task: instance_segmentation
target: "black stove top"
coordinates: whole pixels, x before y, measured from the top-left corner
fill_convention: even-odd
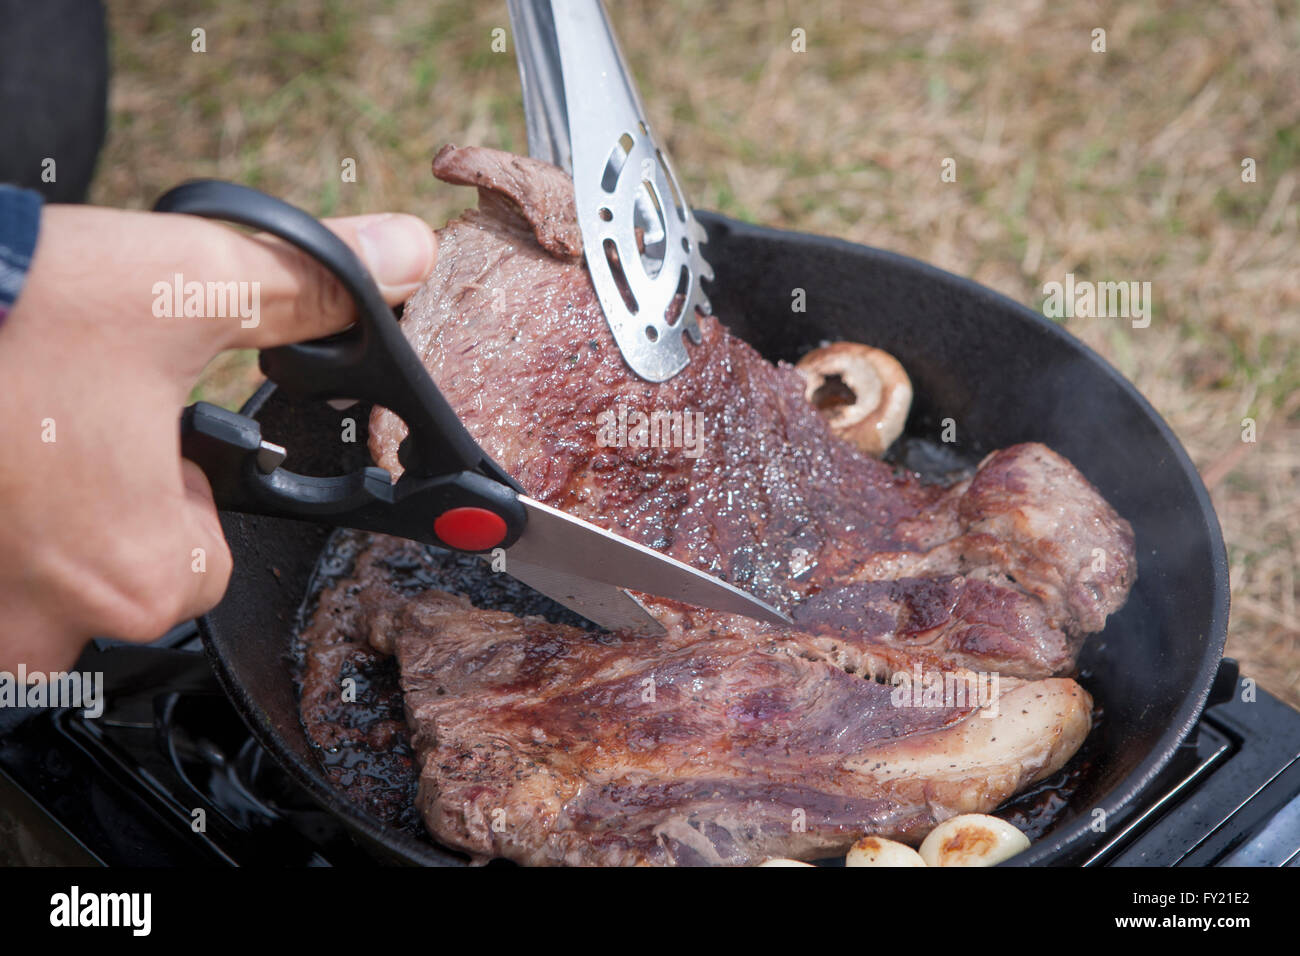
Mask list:
[[[217,685],[192,623],[145,647],[96,642],[76,669],[104,672],[105,713],[91,720],[77,710],[0,709],[0,865],[45,864],[129,866],[208,865],[372,866],[375,862],[351,841],[345,828],[301,791],[253,739]],[[1162,779],[1161,796],[1093,855],[1089,866],[1300,866],[1300,713],[1238,677],[1229,660],[1217,688],[1224,701],[1211,706]]]

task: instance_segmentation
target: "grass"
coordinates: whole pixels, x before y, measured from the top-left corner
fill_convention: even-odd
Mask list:
[[[1168,420],[1207,479],[1228,540],[1234,601],[1229,650],[1262,685],[1300,705],[1300,497],[1300,258],[1297,254],[1300,137],[1300,15],[1294,2],[1046,4],[1028,0],[978,6],[949,0],[656,2],[611,0],[611,14],[645,98],[694,204],[776,226],[841,236],[925,259],[1036,306],[1044,283],[1073,272],[1081,278],[1151,281],[1156,311],[1147,330],[1109,319],[1065,319],[1066,327],[1121,368]],[[302,0],[294,4],[110,1],[114,68],[111,130],[92,198],[101,203],[142,208],[177,180],[206,174],[251,183],[325,216],[400,208],[438,223],[472,202],[472,192],[434,183],[428,160],[445,141],[524,150],[526,141],[513,52],[492,53],[491,30],[509,25],[504,2],[409,0]],[[208,398],[236,405],[257,379],[248,354],[219,359],[198,388]],[[357,183],[338,181],[343,157],[357,160]],[[208,53],[190,52],[191,30],[207,30]],[[1258,442],[1243,444],[1241,419],[1256,419]],[[944,157],[957,161],[957,182],[939,181]],[[1095,27],[1106,29],[1106,53],[1090,50]],[[807,52],[790,50],[795,28],[806,30]],[[1256,182],[1240,178],[1245,157],[1256,160]]]

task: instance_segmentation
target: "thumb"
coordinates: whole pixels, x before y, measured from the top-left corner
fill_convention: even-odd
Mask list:
[[[277,239],[262,234],[238,237],[239,271],[260,289],[257,320],[231,328],[230,348],[264,348],[322,337],[342,330],[356,320],[352,298],[328,270],[306,254]],[[437,254],[437,236],[423,220],[407,214],[384,213],[372,215],[324,220],[324,224],[334,232],[362,259],[389,305],[401,303],[414,293],[435,265]]]

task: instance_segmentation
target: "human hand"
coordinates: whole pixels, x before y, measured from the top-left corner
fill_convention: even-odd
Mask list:
[[[178,416],[202,368],[221,350],[266,347],[328,336],[354,321],[352,299],[323,267],[285,243],[190,216],[53,205],[44,210],[39,238],[22,293],[0,330],[0,632],[0,671],[25,663],[29,671],[66,670],[92,635],[148,642],[179,622],[217,604],[229,580],[231,561],[206,479],[196,465],[180,457]],[[434,266],[437,238],[417,217],[385,214],[325,221],[363,259],[390,305],[405,300]],[[240,283],[243,310],[228,301],[225,316],[184,316],[184,302],[165,301],[178,273],[183,283]]]

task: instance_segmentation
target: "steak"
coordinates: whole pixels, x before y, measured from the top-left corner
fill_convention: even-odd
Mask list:
[[[701,568],[797,615],[801,601],[819,596],[808,625],[838,635],[859,622],[833,613],[835,590],[856,582],[868,585],[851,594],[870,599],[867,625],[856,638],[908,649],[933,661],[1032,678],[1070,672],[1083,636],[1101,629],[1108,614],[1124,603],[1136,573],[1132,530],[1070,463],[1041,444],[1021,444],[988,455],[972,479],[946,489],[923,483],[837,438],[804,397],[802,377],[790,365],[769,363],[712,317],[700,316],[703,342],[691,348],[691,365],[659,385],[636,378],[621,359],[578,251],[571,181],[555,166],[489,149],[445,147],[434,160],[434,173],[447,181],[478,186],[480,205],[441,229],[436,270],[406,305],[402,327],[444,394],[479,444],[537,499]],[[702,422],[699,446],[602,442],[602,425],[623,408],[666,422]],[[406,427],[388,410],[377,409],[370,420],[370,447],[376,462],[398,476],[397,448]],[[897,612],[926,602],[926,615]],[[937,576],[947,583],[941,589],[924,582]]]
[[[642,382],[622,362],[582,262],[570,180],[556,167],[492,150],[446,147],[433,162],[440,179],[478,187],[480,205],[439,230],[439,264],[405,309],[401,326],[474,438],[536,498],[722,577],[791,612],[793,628],[777,628],[660,599],[646,601],[668,632],[659,639],[605,632],[479,607],[445,588],[397,595],[374,569],[399,546],[378,538],[358,559],[355,577],[334,587],[351,609],[346,621],[313,619],[308,650],[364,640],[398,660],[406,715],[419,768],[418,807],[432,836],[481,858],[502,856],[528,863],[750,863],[774,855],[806,857],[842,851],[866,832],[916,842],[936,823],[956,813],[985,811],[1063,766],[1090,727],[1091,699],[1069,678],[1079,647],[1126,600],[1136,570],[1132,529],[1069,462],[1040,443],[994,451],[970,476],[946,488],[867,456],[835,436],[804,396],[803,380],[790,365],[770,363],[707,315],[687,369],[663,384]],[[371,454],[396,477],[403,424],[379,408],[369,421]],[[998,685],[993,700],[906,693],[938,675],[944,687]],[[611,435],[610,424],[636,418],[652,425]]]
[[[571,625],[475,607],[467,598],[432,589],[413,595],[391,585],[391,567],[410,560],[411,542],[377,536],[358,557],[353,574],[326,592],[307,636],[327,660],[359,636],[397,658],[412,743],[421,760],[417,802],[432,835],[480,860],[501,856],[527,864],[658,865],[747,864],[773,856],[812,858],[842,852],[865,832],[917,843],[937,822],[958,813],[990,811],[1022,788],[1057,771],[1078,748],[1090,728],[1091,699],[1073,680],[994,678],[990,687],[973,674],[951,669],[945,676],[952,690],[931,700],[898,680],[909,655],[863,645],[832,650],[802,633],[663,601],[650,602],[668,633],[658,638],[590,631]],[[360,609],[361,621],[339,618],[342,607]]]

